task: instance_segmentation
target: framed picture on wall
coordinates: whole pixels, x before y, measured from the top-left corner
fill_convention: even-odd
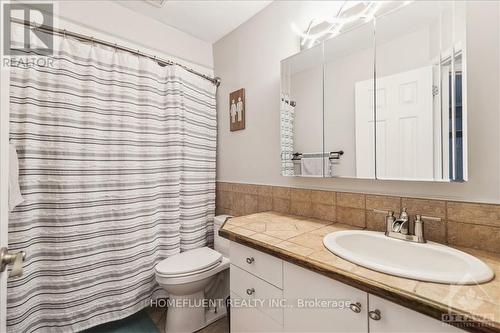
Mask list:
[[[230,131],[234,131],[241,130],[245,128],[245,115],[246,111],[245,104],[245,91],[243,88],[238,90],[231,92],[229,98],[229,113],[230,127]]]

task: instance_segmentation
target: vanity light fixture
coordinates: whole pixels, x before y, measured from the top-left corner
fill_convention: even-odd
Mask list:
[[[307,29],[303,32],[293,21],[290,28],[301,38],[301,50],[310,48],[329,38],[333,37],[343,32],[346,27],[352,27],[356,25],[371,21],[379,14],[383,11],[385,13],[391,10],[403,7],[409,4],[413,1],[345,1],[336,15],[331,18],[322,21],[316,18],[310,19]]]
[[[144,0],[148,3],[156,7],[161,8],[164,6],[167,0]]]

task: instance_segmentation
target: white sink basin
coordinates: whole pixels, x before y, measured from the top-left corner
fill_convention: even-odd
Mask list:
[[[489,281],[494,277],[493,271],[482,261],[464,252],[432,242],[421,244],[389,238],[380,232],[368,231],[338,231],[326,235],[323,240],[324,245],[334,254],[356,264],[381,272],[393,275],[423,281],[454,284],[474,284]]]

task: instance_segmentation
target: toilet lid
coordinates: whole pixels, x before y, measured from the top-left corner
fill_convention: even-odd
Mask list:
[[[222,254],[207,247],[200,248],[188,251],[166,258],[158,263],[155,268],[158,273],[165,275],[176,275],[199,271],[214,265],[222,260]]]

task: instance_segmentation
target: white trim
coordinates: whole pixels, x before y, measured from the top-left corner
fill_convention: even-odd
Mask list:
[[[136,41],[132,42],[128,40],[111,33],[103,33],[88,25],[58,15],[56,23],[59,29],[65,29],[69,31],[73,31],[81,34],[94,36],[96,39],[100,39],[111,42],[114,41],[118,44],[134,49],[139,49],[141,53],[145,53],[154,55],[157,54],[159,58],[166,58],[182,64],[186,66],[210,76],[213,75],[213,67],[209,67],[200,63],[194,62],[184,58],[160,51],[159,49],[154,48],[150,48]]]
[[[66,30],[85,35],[92,36],[98,39],[111,42],[115,42],[120,45],[133,49],[137,49],[142,53],[158,55],[158,58],[165,58],[184,65],[209,76],[213,76],[214,72],[213,60],[211,65],[203,64],[186,58],[162,51],[157,48],[152,48],[139,41],[128,39],[126,35],[121,35],[100,29],[88,23],[88,20],[83,21],[79,19],[70,18],[64,15],[65,8],[60,9],[61,5],[57,1],[53,2],[53,10],[52,14],[54,18],[53,24],[55,28]],[[151,18],[140,14],[121,4],[108,1],[135,14],[151,19]],[[185,34],[185,32],[169,26],[162,23],[163,25],[180,33]],[[204,43],[206,42],[188,34],[186,34]],[[76,3],[75,1],[75,6],[84,5]]]
[[[8,187],[9,145],[9,89],[10,73],[9,68],[0,67],[0,154],[0,243],[0,247],[6,247],[8,244]],[[6,319],[7,299],[6,295],[7,287],[7,272],[0,273],[0,332],[6,332]],[[4,58],[3,53],[3,23],[0,28],[0,61],[0,66],[2,66]],[[3,6],[0,6],[0,17],[3,17]]]

